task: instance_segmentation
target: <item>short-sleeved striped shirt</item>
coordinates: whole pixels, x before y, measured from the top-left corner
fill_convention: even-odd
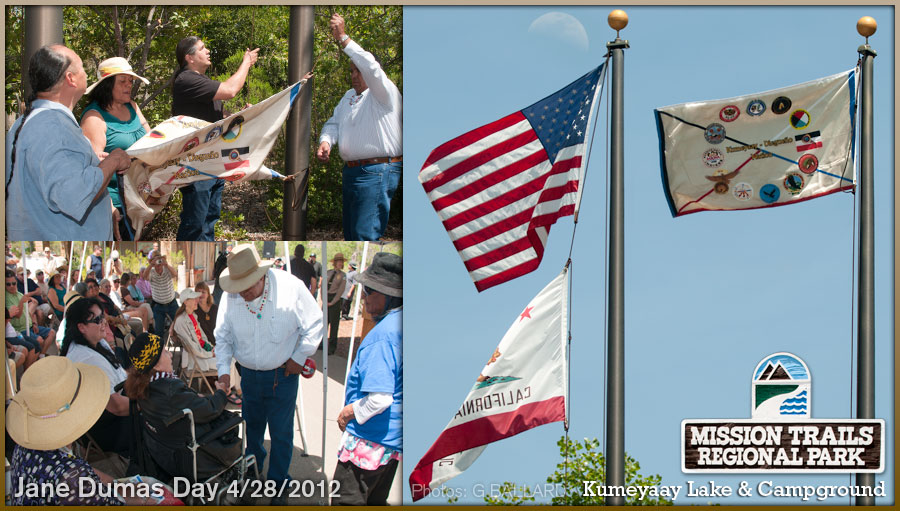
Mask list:
[[[149,272],[152,295],[152,299],[156,302],[162,304],[167,304],[175,299],[175,292],[170,271],[164,267],[162,273],[158,273],[155,268],[151,268]]]

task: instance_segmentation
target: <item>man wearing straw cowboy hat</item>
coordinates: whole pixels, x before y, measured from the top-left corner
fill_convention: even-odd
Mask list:
[[[253,244],[236,246],[228,260],[228,266],[220,276],[220,285],[226,293],[219,307],[215,329],[217,370],[220,381],[229,389],[232,357],[240,364],[241,385],[243,392],[242,414],[247,424],[248,451],[255,456],[261,468],[266,455],[263,443],[265,430],[268,425],[271,442],[271,456],[266,479],[280,482],[289,479],[288,471],[293,451],[293,417],[298,391],[298,375],[307,357],[313,354],[321,341],[323,326],[322,313],[312,296],[299,280],[286,272],[271,270],[271,263],[262,262]],[[279,503],[277,497],[272,504]]]

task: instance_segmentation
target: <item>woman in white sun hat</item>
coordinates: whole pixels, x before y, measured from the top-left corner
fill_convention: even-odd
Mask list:
[[[205,372],[216,369],[216,360],[212,344],[201,327],[195,315],[198,306],[197,299],[201,294],[190,287],[179,292],[179,297],[182,303],[175,315],[173,329],[186,348],[190,349],[196,358],[200,370]],[[182,360],[182,367],[189,370],[193,367],[190,357],[184,356]]]
[[[82,130],[90,142],[94,151],[101,159],[117,147],[125,150],[149,131],[150,127],[137,104],[132,98],[134,79],[137,78],[145,84],[149,84],[148,80],[134,73],[131,66],[126,59],[119,57],[112,57],[101,62],[97,70],[97,81],[85,90],[90,100],[82,115],[81,122]],[[116,239],[133,240],[131,228],[124,214],[123,201],[119,194],[119,179],[115,174],[108,183],[108,191],[112,200],[111,208],[115,227]]]

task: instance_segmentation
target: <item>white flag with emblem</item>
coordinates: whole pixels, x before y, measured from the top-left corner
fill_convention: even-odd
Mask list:
[[[297,83],[244,110],[215,123],[211,123],[186,116],[177,116],[165,120],[126,150],[133,159],[132,164],[121,180],[126,211],[135,229],[135,239],[139,238],[143,226],[165,207],[168,200],[177,188],[198,181],[213,179],[222,179],[232,182],[267,179],[284,176],[262,165],[278,135],[302,84]]]
[[[568,272],[565,270],[541,291],[522,311],[504,336],[453,418],[410,474],[410,487],[414,502],[425,497],[430,491],[468,468],[488,444],[544,424],[567,420],[566,356]]]
[[[855,70],[846,72],[794,86],[721,100],[687,103],[655,109],[660,142],[662,176],[665,193],[673,216],[703,211],[752,209],[784,205],[854,188],[853,152],[857,81]]]

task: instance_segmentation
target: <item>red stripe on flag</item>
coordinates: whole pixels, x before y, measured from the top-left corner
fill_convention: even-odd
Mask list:
[[[432,202],[435,210],[439,211],[449,206],[473,196],[484,190],[513,177],[538,165],[543,162],[548,160],[545,151],[541,150],[532,154],[505,167],[499,169],[463,187]]]
[[[528,249],[532,247],[532,244],[527,237],[522,237],[512,242],[504,244],[500,246],[496,249],[475,257],[469,259],[464,262],[465,266],[470,272],[489,265]]]
[[[535,193],[544,188],[548,178],[553,175],[565,173],[569,170],[566,166],[558,166],[554,165],[549,172],[540,175],[530,181],[508,191],[492,199],[481,202],[474,206],[448,218],[442,222],[445,228],[449,231],[476,219],[503,208]]]
[[[476,245],[502,233],[529,222],[532,216],[533,211],[533,207],[521,211],[504,219],[502,222],[497,222],[477,231],[462,237],[454,241],[454,245],[458,251]]]
[[[498,157],[518,149],[537,139],[537,135],[532,129],[502,141],[444,170],[423,184],[424,190],[428,193],[454,179],[458,178]]]
[[[476,289],[480,292],[489,288],[517,278],[529,273],[537,269],[541,261],[540,257],[525,262],[519,265],[474,282]]]
[[[800,145],[796,146],[797,152],[801,152],[817,148],[823,147],[823,143],[822,142],[818,142],[816,143],[808,144],[804,145]]]
[[[470,131],[443,144],[434,149],[430,154],[423,165],[423,169],[451,154],[494,133],[507,128],[525,120],[525,116],[520,112],[516,112],[503,118]]]
[[[449,455],[501,440],[541,425],[565,420],[565,403],[562,395],[539,402],[523,405],[513,411],[480,418],[444,430],[416,466],[410,476],[410,484],[414,501],[421,499],[430,492],[428,486],[432,479],[432,463]]]
[[[245,167],[249,167],[249,160],[245,160],[241,161],[232,163],[224,163],[224,167],[226,171],[231,170],[238,168]]]

